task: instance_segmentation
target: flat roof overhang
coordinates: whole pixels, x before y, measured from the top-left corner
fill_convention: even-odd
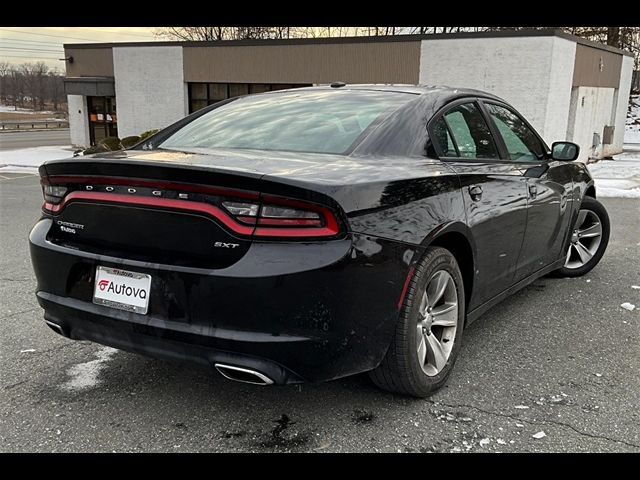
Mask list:
[[[65,77],[64,82],[65,94],[70,95],[97,96],[115,96],[115,83],[113,77]]]

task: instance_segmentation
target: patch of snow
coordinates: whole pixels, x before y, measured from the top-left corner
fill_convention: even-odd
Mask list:
[[[497,437],[496,442],[501,445],[505,445],[507,442],[504,440],[500,438],[498,438]]]
[[[525,427],[524,426],[524,425],[520,423],[515,423],[515,426],[519,428]]]
[[[0,105],[0,112],[16,113],[25,114],[54,114],[57,112],[51,111],[34,111],[33,109],[25,108],[18,107],[17,109],[13,106],[4,105]]]
[[[516,409],[528,409],[531,407],[524,405],[517,405],[513,407]]]
[[[60,146],[43,146],[12,150],[0,150],[0,173],[4,172],[11,173],[37,173],[37,168],[46,161],[72,157],[74,149],[70,146],[66,147]]]
[[[602,374],[600,373],[595,373],[594,375],[597,377],[602,377]]]
[[[635,305],[628,302],[626,302],[620,305],[620,306],[626,310],[631,311],[632,311],[636,308]]]
[[[25,350],[20,350],[20,353],[31,353],[37,351],[34,349],[23,349]]]
[[[489,444],[490,443],[490,439],[488,438],[484,438],[480,440],[479,443],[480,446],[483,447]]]
[[[99,374],[106,364],[118,350],[110,347],[104,347],[95,353],[97,359],[87,362],[75,365],[70,368],[67,373],[71,378],[61,386],[66,390],[74,391],[83,390],[96,386],[99,382],[98,378]]]
[[[636,285],[632,285],[631,288],[634,289],[640,289],[640,286]]]
[[[588,168],[595,180],[596,192],[598,196],[605,197],[632,198],[640,198],[640,151],[632,151],[625,146],[626,149],[624,153],[614,156],[614,160],[602,160],[593,164],[589,164]]]
[[[543,430],[532,435],[533,438],[537,439],[541,439],[547,436],[545,432]]]

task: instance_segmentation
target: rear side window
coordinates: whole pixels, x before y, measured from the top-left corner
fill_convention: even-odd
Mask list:
[[[474,159],[498,159],[499,155],[488,126],[478,107],[475,103],[466,103],[454,107],[450,110],[433,125],[432,131],[443,152],[445,157],[455,157]],[[448,131],[445,136],[444,131]]]
[[[544,149],[541,143],[535,134],[518,115],[506,108],[498,105],[486,103],[486,107],[503,139],[511,160],[521,162],[535,162],[544,157]]]

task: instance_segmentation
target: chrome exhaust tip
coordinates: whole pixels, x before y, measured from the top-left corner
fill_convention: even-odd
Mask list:
[[[253,370],[225,364],[215,363],[215,367],[221,375],[230,380],[257,385],[270,385],[274,383],[272,379],[261,373]]]
[[[48,326],[59,334],[65,336],[63,330],[61,326],[55,323],[48,320],[44,320],[45,322]]]

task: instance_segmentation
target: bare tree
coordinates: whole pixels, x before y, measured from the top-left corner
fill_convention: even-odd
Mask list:
[[[296,36],[296,27],[263,27],[242,26],[238,27],[163,27],[156,29],[155,34],[162,37],[173,39],[189,41],[203,41],[236,40],[248,39],[291,38]]]
[[[49,103],[57,112],[65,103],[62,74],[57,70],[51,70],[42,62],[14,65],[7,62],[0,62],[0,101],[4,104],[13,106],[16,110],[20,107],[24,107],[26,98],[33,109],[43,111]]]

